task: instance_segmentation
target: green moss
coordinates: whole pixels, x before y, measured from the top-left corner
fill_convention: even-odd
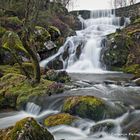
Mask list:
[[[0,71],[5,75],[9,73],[21,74],[20,73],[19,66],[17,65],[12,66],[8,65],[0,65]]]
[[[17,17],[1,17],[1,25],[4,27],[10,29],[8,28],[16,30],[18,29],[22,29],[21,28],[23,24],[23,22]]]
[[[41,82],[36,86],[32,86],[30,82],[29,84],[29,81],[27,81],[26,77],[20,74],[16,74],[12,73],[6,75],[1,78],[0,79],[0,96],[4,97],[5,98],[1,98],[1,103],[3,103],[3,100],[6,100],[6,107],[12,107],[17,108],[25,104],[29,99],[30,98],[36,96],[44,95],[45,94],[49,94],[49,91],[50,85],[52,89],[56,87],[52,87],[53,82],[46,80],[41,79]],[[1,108],[4,107],[5,104],[1,104]],[[55,89],[53,91],[55,94]]]
[[[123,71],[127,73],[132,73],[136,75],[140,75],[140,64],[131,64],[133,65],[124,66]]]
[[[54,26],[53,26],[49,26],[48,31],[51,32],[55,32],[59,34],[60,36],[61,34],[60,30],[56,27]]]
[[[8,22],[14,25],[22,25],[22,21],[17,17],[8,17],[7,20]]]
[[[66,111],[69,110],[81,102],[86,103],[84,104],[88,104],[92,106],[99,106],[103,104],[102,100],[99,99],[92,96],[79,96],[75,97],[70,97],[67,99],[66,100],[64,103],[64,108],[62,109]]]
[[[75,97],[70,97],[66,99],[63,106],[62,111],[69,113],[73,115],[79,115],[80,117],[89,118],[94,120],[97,121],[102,119],[104,115],[105,104],[104,104],[103,100],[100,99],[92,96],[73,96]]]
[[[67,113],[60,113],[62,114],[58,114],[50,116],[44,120],[46,121],[44,122],[46,126],[50,127],[63,124],[68,125],[70,125],[73,121],[77,119],[77,118]]]
[[[3,36],[6,31],[6,29],[5,28],[0,26],[0,38]]]
[[[11,52],[13,52],[13,50],[19,50],[25,52],[27,55],[28,53],[25,48],[24,48],[22,43],[19,37],[15,32],[11,31],[6,31],[4,35],[3,34],[2,43],[2,47],[10,51]]]
[[[138,18],[134,20],[134,23],[140,23],[140,18]]]
[[[140,29],[133,29],[127,33],[129,34],[127,35],[131,36],[136,33],[139,32],[140,32]]]
[[[35,27],[36,40],[39,41],[43,41],[43,43],[50,39],[51,35],[50,34],[45,28],[38,26]]]

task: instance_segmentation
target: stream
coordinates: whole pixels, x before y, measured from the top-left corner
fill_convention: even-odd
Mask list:
[[[79,15],[79,18],[83,24],[83,30],[77,31],[77,35],[68,37],[65,43],[59,50],[55,55],[40,62],[40,66],[46,67],[47,63],[53,60],[57,57],[63,62],[63,68],[68,72],[74,83],[78,87],[75,87],[60,94],[38,99],[35,103],[31,102],[27,103],[26,109],[21,111],[16,112],[0,113],[0,128],[5,128],[9,126],[13,125],[19,120],[28,116],[34,117],[38,122],[42,123],[45,118],[50,115],[60,113],[62,105],[67,96],[88,95],[98,97],[105,100],[110,106],[114,106],[118,104],[124,108],[125,108],[125,112],[120,116],[116,118],[112,119],[105,119],[97,122],[84,118],[79,118],[77,121],[73,122],[71,126],[63,125],[47,128],[54,136],[56,140],[128,140],[128,134],[122,133],[124,121],[130,118],[130,122],[131,124],[137,120],[140,115],[140,87],[135,86],[135,84],[131,81],[132,75],[126,74],[119,72],[115,72],[107,71],[105,66],[100,62],[100,55],[102,47],[104,47],[103,39],[105,39],[108,34],[115,32],[117,28],[122,28],[129,23],[129,19],[126,18],[124,25],[120,27],[120,18],[115,16],[114,11],[108,10],[104,10],[103,12],[99,11],[91,11],[91,18],[86,20],[82,19]],[[107,132],[105,127],[98,131],[94,133],[90,132],[93,127],[106,122],[110,122],[115,125],[111,132]],[[62,54],[68,49],[69,56],[64,59]],[[77,49],[80,45],[81,53],[79,57],[77,55]],[[140,133],[136,135],[140,135]]]

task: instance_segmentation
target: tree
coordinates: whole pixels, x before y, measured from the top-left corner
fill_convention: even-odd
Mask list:
[[[38,16],[39,9],[40,3],[40,1],[36,0],[25,0],[25,18],[24,22],[23,31],[24,32],[22,40],[23,40],[24,46],[27,51],[31,57],[32,62],[34,67],[34,81],[35,83],[39,83],[40,82],[40,78],[41,78],[39,62],[37,58],[37,54],[33,51],[34,45],[35,47],[35,42],[33,36],[35,28],[35,26]]]
[[[115,8],[122,7],[128,6],[127,5],[127,0],[114,0],[114,4],[113,4]]]

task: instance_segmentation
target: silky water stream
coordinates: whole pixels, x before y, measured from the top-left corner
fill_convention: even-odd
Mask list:
[[[115,16],[114,12],[111,10],[105,10],[101,11],[95,11],[91,12],[91,18],[85,20],[79,17],[83,25],[83,30],[77,31],[75,36],[68,37],[65,43],[59,50],[56,54],[39,63],[44,68],[47,64],[47,63],[53,60],[57,57],[63,62],[63,69],[67,70],[74,81],[81,85],[79,88],[76,88],[66,91],[62,94],[52,96],[41,99],[41,106],[37,101],[36,104],[30,101],[27,105],[25,111],[6,113],[0,113],[0,128],[4,128],[13,125],[17,121],[25,117],[30,116],[36,118],[38,122],[42,123],[43,119],[52,114],[56,114],[60,112],[64,99],[69,96],[84,95],[96,96],[105,100],[113,107],[116,103],[124,107],[125,111],[118,117],[114,119],[105,119],[97,122],[84,118],[80,118],[76,121],[70,126],[65,125],[61,125],[53,127],[48,128],[50,132],[55,136],[55,140],[128,140],[128,134],[123,133],[124,121],[130,118],[130,123],[133,123],[140,115],[139,105],[140,101],[140,88],[133,85],[133,83],[129,83],[130,76],[122,73],[115,73],[106,71],[104,66],[100,62],[100,54],[101,50],[104,45],[103,41],[108,34],[115,32],[117,28],[123,28],[130,20],[126,18],[124,26],[120,26],[120,18]],[[93,127],[97,126],[104,123],[111,123],[115,126],[110,132],[106,131],[106,126],[102,126],[98,131],[94,132],[91,131]],[[64,59],[63,54],[67,49],[69,56]],[[81,52],[79,56],[77,54],[77,48],[80,47]]]

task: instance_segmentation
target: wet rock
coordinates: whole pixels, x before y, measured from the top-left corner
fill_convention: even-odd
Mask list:
[[[126,110],[120,105],[116,104],[112,104],[108,103],[102,99],[92,96],[71,96],[73,97],[68,97],[64,102],[62,109],[62,111],[67,112],[65,113],[70,113],[72,115],[77,115],[84,118],[88,118],[97,121],[107,118],[115,118],[123,114]]]
[[[76,117],[75,117],[67,113],[59,113],[61,114],[52,115],[47,118],[46,118],[44,122],[46,126],[50,127],[58,125],[63,125],[61,124],[67,125],[71,125],[73,121],[74,121],[78,118]]]
[[[55,59],[49,62],[48,61],[47,68],[49,69],[53,69],[58,70],[63,69],[63,62],[58,58],[60,57],[56,57]]]
[[[52,84],[48,86],[47,91],[47,93],[50,97],[50,95],[63,93],[64,89],[64,85],[60,83],[55,82],[53,83]]]
[[[44,43],[44,46],[48,49],[46,50],[51,50],[57,47],[56,46],[54,43],[55,42],[49,41],[48,41]]]
[[[140,78],[138,78],[132,81],[138,86],[140,86]]]
[[[49,69],[46,73],[46,76],[44,78],[49,80],[63,83],[70,82],[70,78],[67,72],[65,71],[56,71],[52,69],[50,71]]]
[[[51,133],[45,128],[44,128],[37,123],[33,118],[26,118],[16,123],[15,126],[12,127],[7,129],[0,130],[1,131],[0,136],[1,140],[41,140],[39,139],[46,140],[54,140],[54,139]]]
[[[102,122],[104,123],[99,123],[95,125],[90,129],[90,133],[93,134],[99,132],[103,132],[112,133],[113,132],[115,128],[115,124],[112,122]]]
[[[128,139],[131,140],[139,140],[140,138],[139,131],[140,133],[140,124],[139,126],[140,123],[139,114],[131,113],[123,122],[122,126],[123,130],[122,133],[127,134]]]
[[[60,30],[54,26],[50,26],[49,25],[48,30],[51,35],[51,40],[54,41],[58,38],[61,34]]]

